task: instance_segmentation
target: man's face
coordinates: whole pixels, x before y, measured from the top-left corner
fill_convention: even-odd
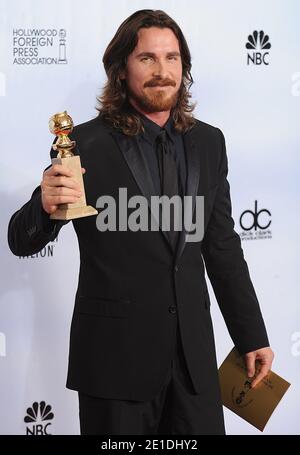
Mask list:
[[[140,29],[138,33],[138,41],[137,45],[133,51],[128,57],[126,69],[122,77],[126,80],[129,99],[134,102],[132,103],[146,113],[169,111],[176,103],[182,79],[182,65],[178,40],[172,30],[168,28],[149,27]]]

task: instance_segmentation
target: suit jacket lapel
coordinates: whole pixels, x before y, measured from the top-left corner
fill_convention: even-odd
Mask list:
[[[151,196],[155,195],[155,191],[150,171],[143,157],[143,153],[137,153],[138,149],[138,144],[135,137],[129,138],[117,131],[111,130],[111,134],[118,144],[132,174],[141,192],[147,199],[150,212],[154,218],[169,246],[172,254],[174,254],[167,231],[162,230],[162,220],[156,216],[155,212],[151,211]],[[187,175],[185,193],[186,196],[192,196],[192,214],[194,211],[199,179],[200,165],[200,160],[199,156],[193,135],[194,129],[192,131],[185,133],[183,137],[186,156],[187,168]],[[177,249],[175,253],[177,263],[184,249],[186,242],[186,234],[183,226],[179,236]]]
[[[171,246],[167,231],[162,231],[162,223],[159,217],[157,217],[155,212],[151,210],[151,196],[155,195],[155,190],[149,168],[148,167],[143,157],[143,153],[138,153],[139,147],[135,137],[129,138],[122,134],[116,131],[111,131],[111,133],[117,142],[135,180],[141,192],[147,200],[150,212],[168,243],[171,249]]]

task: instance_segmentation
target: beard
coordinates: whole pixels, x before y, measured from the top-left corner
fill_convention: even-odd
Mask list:
[[[140,109],[148,113],[152,113],[165,111],[169,111],[175,107],[177,102],[179,93],[178,91],[170,95],[167,94],[165,89],[148,89],[144,90],[142,95],[138,95],[132,91],[128,88],[128,94],[135,102]]]

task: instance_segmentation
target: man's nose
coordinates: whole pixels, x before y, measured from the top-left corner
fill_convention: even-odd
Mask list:
[[[157,60],[155,63],[153,70],[153,76],[158,77],[156,76],[160,76],[162,79],[168,76],[168,69],[166,64],[167,63],[161,60]]]

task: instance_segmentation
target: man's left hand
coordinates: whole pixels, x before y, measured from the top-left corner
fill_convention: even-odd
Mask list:
[[[244,356],[247,369],[247,373],[249,377],[253,377],[255,373],[255,360],[259,360],[261,367],[259,372],[256,378],[252,382],[251,386],[254,387],[267,375],[271,368],[274,357],[274,353],[270,347],[265,347],[252,352],[246,353]]]

